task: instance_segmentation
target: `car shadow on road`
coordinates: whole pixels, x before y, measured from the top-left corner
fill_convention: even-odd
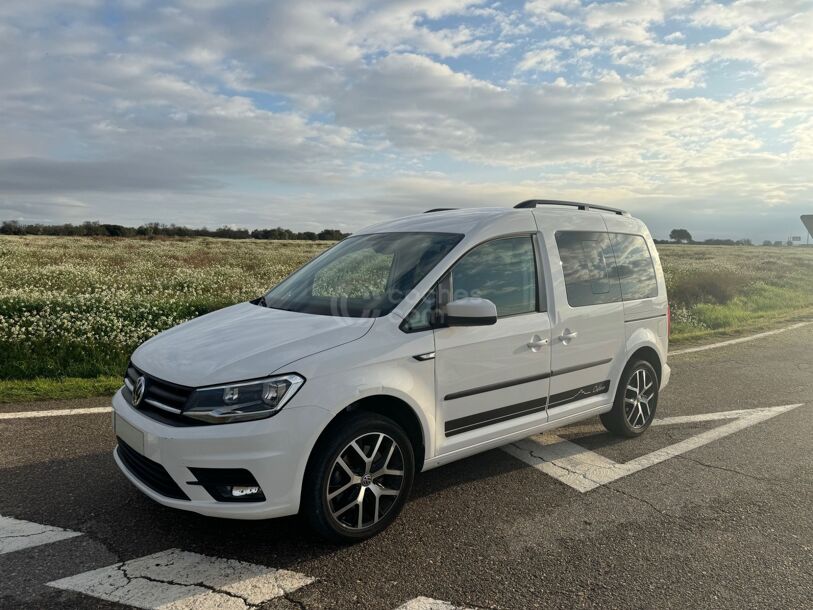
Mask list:
[[[6,516],[82,532],[103,544],[105,548],[121,559],[141,556],[170,548],[178,548],[203,554],[237,558],[282,567],[333,553],[344,547],[326,543],[311,532],[304,520],[298,516],[256,521],[235,520],[207,517],[162,506],[143,495],[120,473],[109,451],[73,458],[59,459],[0,470],[5,492],[0,495],[0,514]],[[488,485],[490,480],[526,467],[500,450],[493,450],[417,475],[410,500],[415,502],[471,485]]]

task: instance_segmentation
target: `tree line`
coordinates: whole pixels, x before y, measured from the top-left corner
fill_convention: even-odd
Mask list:
[[[13,220],[0,223],[0,235],[88,236],[119,237],[209,237],[232,239],[295,240],[328,241],[337,241],[349,235],[337,229],[325,229],[319,232],[305,231],[293,231],[282,227],[252,230],[225,226],[214,229],[202,228],[191,228],[174,224],[148,223],[135,227],[87,221],[80,224],[24,224]]]
[[[695,241],[689,231],[684,228],[671,229],[669,236],[669,241],[661,240],[654,240],[655,243],[666,244],[672,243],[687,244],[722,245],[754,245],[750,239],[744,239],[736,240],[715,238],[707,239],[701,242]],[[793,242],[789,239],[787,242],[766,240],[762,242],[762,246],[792,246]]]

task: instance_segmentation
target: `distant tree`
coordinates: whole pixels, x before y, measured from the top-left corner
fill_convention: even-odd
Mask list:
[[[762,244],[764,246],[772,246],[773,244],[774,243],[769,240],[764,240]]]
[[[11,220],[13,221],[4,221],[0,227],[0,234],[9,235],[21,235],[25,233],[24,227],[17,221]]]
[[[318,234],[318,240],[338,241],[344,238],[347,235],[336,229],[325,229]]]
[[[790,239],[788,239],[785,245],[788,246],[792,246],[794,245],[792,240]]]
[[[687,229],[674,229],[670,232],[669,236],[671,240],[680,243],[690,243],[693,241],[692,237],[690,233]]]
[[[773,242],[773,246],[778,246],[778,247],[783,245],[783,243],[781,240],[777,240]]]

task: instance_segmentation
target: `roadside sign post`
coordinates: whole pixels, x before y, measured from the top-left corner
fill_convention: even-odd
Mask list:
[[[806,215],[802,215],[800,219],[804,225],[808,232],[807,239],[807,245],[810,245],[810,238],[813,233],[813,214],[808,214]]]

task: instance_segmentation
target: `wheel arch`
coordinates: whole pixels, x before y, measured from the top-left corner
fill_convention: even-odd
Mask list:
[[[643,360],[652,365],[656,372],[658,384],[660,384],[662,373],[662,369],[663,365],[658,351],[652,345],[644,345],[637,348],[630,356],[627,361],[623,370],[626,371],[630,364],[639,360]]]
[[[336,413],[322,430],[312,448],[308,460],[308,468],[310,465],[311,457],[320,445],[351,413],[366,412],[377,414],[395,421],[405,432],[411,443],[415,459],[416,472],[421,470],[425,461],[427,451],[425,426],[415,409],[408,402],[397,396],[382,393],[365,396],[352,402]]]

